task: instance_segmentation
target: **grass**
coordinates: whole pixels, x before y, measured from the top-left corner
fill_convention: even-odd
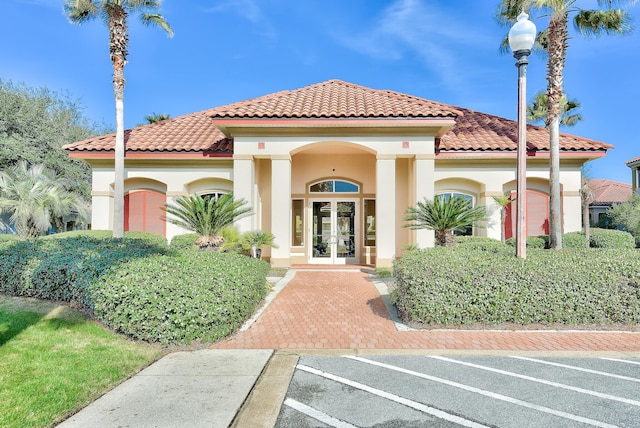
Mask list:
[[[49,426],[71,415],[161,356],[161,347],[133,342],[110,332],[80,313],[53,303],[0,295],[0,427],[40,427]]]

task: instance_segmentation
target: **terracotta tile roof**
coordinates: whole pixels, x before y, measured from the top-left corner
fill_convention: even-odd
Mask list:
[[[209,113],[214,118],[391,118],[412,118],[455,117],[460,113],[455,107],[404,94],[386,90],[376,90],[338,80],[330,80],[297,89],[283,91],[236,103],[211,109]]]
[[[125,145],[127,151],[156,152],[202,152],[233,153],[233,140],[227,138],[212,122],[205,110],[152,124],[144,125],[125,131]],[[115,132],[66,145],[62,148],[71,151],[113,151],[115,144]]]
[[[502,151],[506,150],[511,151],[517,150],[518,128],[518,122],[488,114],[462,108],[457,108],[461,113],[456,119],[456,125],[446,132],[441,138],[439,147],[441,151],[489,151],[493,150]],[[605,143],[568,134],[560,133],[560,148],[565,151],[604,150],[613,148],[613,146]],[[532,151],[549,151],[549,136],[547,128],[527,124],[527,150]]]
[[[232,154],[234,144],[214,125],[215,119],[263,119],[267,118],[292,119],[311,118],[315,119],[428,118],[455,118],[457,124],[449,129],[438,142],[440,151],[515,151],[517,139],[517,122],[491,115],[428,100],[388,90],[376,90],[338,80],[330,80],[294,90],[283,91],[167,120],[156,124],[146,125],[129,130],[125,134],[127,151],[160,152],[200,152],[204,151]],[[614,147],[605,143],[561,133],[561,151],[603,151]],[[70,151],[110,151],[114,148],[115,134],[108,134],[63,146]],[[528,150],[548,150],[548,133],[545,128],[527,125]]]
[[[590,204],[593,206],[609,206],[614,203],[619,203],[628,201],[632,194],[632,186],[629,184],[603,179],[589,179],[589,185],[594,193],[594,201]]]
[[[630,165],[636,163],[640,161],[640,157],[636,157],[634,158],[629,160],[624,163],[628,166],[632,166]]]

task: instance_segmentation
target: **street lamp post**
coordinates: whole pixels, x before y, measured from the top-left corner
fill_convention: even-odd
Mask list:
[[[517,21],[508,32],[509,44],[514,56],[517,60],[515,65],[518,69],[518,130],[517,157],[516,230],[516,256],[520,258],[526,258],[526,160],[526,71],[528,63],[528,57],[535,42],[536,30],[535,24],[528,19],[528,15],[523,12],[517,17]]]

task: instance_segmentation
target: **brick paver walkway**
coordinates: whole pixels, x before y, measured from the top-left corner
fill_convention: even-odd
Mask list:
[[[448,350],[463,349],[467,350],[596,351],[640,351],[640,332],[536,331],[458,331],[444,330],[398,331],[389,316],[379,294],[366,273],[349,271],[298,271],[292,281],[285,287],[253,325],[249,329],[215,345],[216,348],[277,349],[433,349]]]

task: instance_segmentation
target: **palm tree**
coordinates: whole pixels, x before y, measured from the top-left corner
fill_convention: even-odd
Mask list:
[[[549,130],[550,146],[550,194],[549,239],[550,248],[562,249],[562,234],[560,204],[559,155],[559,130],[561,115],[561,101],[563,94],[563,74],[569,38],[568,31],[569,14],[575,14],[573,21],[576,29],[583,35],[620,34],[630,31],[629,22],[630,18],[626,11],[611,8],[624,0],[598,0],[599,9],[588,10],[577,7],[578,0],[501,0],[498,14],[500,19],[506,22],[514,21],[522,11],[539,10],[548,15],[549,27],[542,31],[538,39],[539,43],[548,53],[547,68],[547,116],[546,125]]]
[[[29,166],[26,161],[22,161],[5,171],[0,171],[0,214],[8,214],[10,223],[14,225],[17,235],[22,239],[35,238],[50,229],[55,221],[69,214],[75,212],[81,215],[85,213],[81,197],[66,190],[69,183],[58,177],[53,171],[47,170],[43,164]]]
[[[456,195],[457,196],[447,197],[438,196],[432,201],[425,199],[424,202],[418,202],[415,207],[409,207],[405,212],[404,221],[409,223],[403,226],[412,229],[427,229],[435,231],[436,241],[439,245],[446,246],[453,246],[455,242],[453,232],[458,231],[463,231],[486,218],[486,209],[482,206],[478,206],[472,207],[471,202],[462,196]]]
[[[108,28],[110,56],[113,67],[113,79],[116,113],[116,137],[114,164],[115,176],[114,187],[113,238],[122,238],[124,234],[124,92],[125,80],[124,75],[124,67],[127,62],[128,48],[128,35],[127,18],[130,13],[140,13],[141,21],[147,25],[156,25],[165,30],[171,38],[173,31],[162,15],[148,12],[155,12],[160,8],[161,0],[65,0],[64,9],[67,16],[72,23],[81,24],[99,17],[104,20]]]
[[[146,115],[145,118],[146,122],[147,120],[147,124],[151,124],[160,122],[166,120],[170,119],[170,115],[166,113],[156,113],[154,112],[150,115]]]
[[[581,114],[577,112],[581,107],[581,103],[574,99],[568,99],[567,95],[563,94],[560,101],[561,107],[560,126],[566,126],[571,127],[584,120]],[[535,123],[547,120],[547,94],[543,91],[539,91],[535,96],[531,103],[527,107],[527,120],[532,123]]]
[[[500,206],[501,212],[501,242],[505,244],[505,226],[507,211],[507,207],[516,199],[514,198],[512,199],[510,192],[507,192],[502,195],[498,196],[492,195],[492,199]]]
[[[203,249],[217,249],[225,242],[221,233],[226,227],[232,225],[235,220],[251,213],[251,209],[243,206],[247,203],[244,199],[234,200],[232,192],[218,197],[203,197],[197,194],[186,197],[179,197],[175,200],[175,204],[166,204],[163,210],[174,217],[166,220],[185,229],[200,234],[195,243]]]

